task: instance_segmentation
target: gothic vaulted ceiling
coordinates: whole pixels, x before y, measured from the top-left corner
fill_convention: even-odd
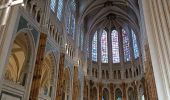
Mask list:
[[[123,24],[127,24],[133,28],[138,31],[139,23],[138,23],[140,18],[139,11],[138,0],[80,0],[80,7],[79,11],[80,17],[79,24],[83,26],[81,27],[84,27],[85,32],[89,33],[96,28],[101,27],[106,27],[110,25],[112,27],[119,27],[125,25]]]

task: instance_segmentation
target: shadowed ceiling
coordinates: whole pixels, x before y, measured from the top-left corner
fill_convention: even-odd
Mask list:
[[[138,0],[81,0],[80,3],[80,7],[79,12],[81,16],[80,17],[79,23],[82,27],[86,28],[84,29],[86,33],[91,33],[91,31],[97,29],[95,28],[112,27],[117,27],[117,28],[122,26],[126,24],[127,24],[131,27],[136,30],[139,30],[139,22],[140,18],[139,11]]]

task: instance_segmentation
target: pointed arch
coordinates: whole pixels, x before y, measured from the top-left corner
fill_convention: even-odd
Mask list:
[[[115,100],[122,100],[122,93],[120,89],[118,89],[120,88],[116,89],[115,94]]]
[[[131,58],[130,53],[130,46],[129,35],[126,31],[125,29],[122,29],[123,45],[124,53],[124,61],[130,61],[130,56]]]
[[[131,29],[132,39],[133,43],[133,47],[134,57],[135,59],[139,57],[139,49],[137,44],[137,40],[135,32]]]
[[[112,57],[113,63],[119,63],[120,62],[119,51],[119,43],[118,32],[116,30],[112,30],[111,36],[112,42]]]
[[[35,59],[34,56],[33,57],[35,51],[34,50],[35,48],[34,39],[31,32],[26,29],[21,29],[23,30],[18,31],[14,36],[12,40],[10,54],[8,59],[7,60],[7,64],[5,70],[3,74],[4,74],[4,79],[9,81],[15,84],[25,86],[26,84],[26,80],[30,77],[30,73],[28,73],[28,70],[32,70],[32,67],[30,65],[34,64],[33,63],[29,63],[27,62],[31,62]]]
[[[92,59],[93,61],[97,61],[97,31],[96,31],[93,37],[92,44]]]
[[[108,44],[107,37],[107,33],[104,29],[101,37],[101,59],[102,63],[108,63]]]

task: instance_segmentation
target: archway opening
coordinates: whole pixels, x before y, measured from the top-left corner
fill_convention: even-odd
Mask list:
[[[16,84],[24,86],[26,82],[26,80],[28,76],[28,70],[30,65],[29,62],[31,55],[31,51],[30,38],[27,33],[19,33],[21,34],[17,35],[12,45],[12,47],[8,60],[5,71],[4,75],[4,79]]]
[[[128,100],[134,100],[134,93],[133,88],[130,87],[128,90]]]
[[[52,88],[54,81],[54,70],[53,72],[54,68],[53,57],[51,53],[49,54],[45,57],[41,68],[42,68],[41,71],[42,69],[41,80],[41,87],[40,94],[43,95],[50,97],[51,97],[52,93]]]
[[[102,100],[109,100],[109,91],[105,88],[103,91],[103,93]]]
[[[139,96],[140,100],[145,100],[144,91],[144,89],[142,85],[139,87]]]
[[[122,100],[122,93],[120,89],[116,89],[115,94],[115,100]]]
[[[92,92],[91,95],[91,100],[97,100],[97,89],[94,87],[91,92]]]

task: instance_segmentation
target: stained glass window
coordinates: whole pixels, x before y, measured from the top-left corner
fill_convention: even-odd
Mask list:
[[[63,5],[63,0],[59,0],[58,3],[57,16],[60,21],[62,17]]]
[[[68,34],[70,31],[70,13],[67,17],[67,21],[66,25],[68,26],[66,26]]]
[[[72,21],[71,30],[73,34],[73,38],[74,37],[75,27],[75,18],[73,14],[72,17]]]
[[[50,3],[50,7],[53,12],[55,12],[55,10],[56,0],[51,0]]]
[[[118,36],[118,32],[115,30],[113,30],[111,34],[112,42],[112,53],[113,63],[119,63],[120,62],[119,53],[119,45]]]
[[[124,56],[124,60],[126,61],[130,61],[130,52],[129,39],[128,33],[123,29],[122,30],[123,42]]]
[[[76,4],[75,0],[72,0],[71,3],[71,8],[74,13],[76,10]]]
[[[96,31],[93,37],[92,44],[92,59],[93,61],[97,61],[97,31]]]
[[[108,63],[108,50],[107,37],[107,33],[104,29],[101,37],[101,59],[102,63]]]
[[[133,48],[135,60],[138,56],[139,58],[139,49],[138,48],[136,36],[133,30],[131,28],[132,37],[133,43]]]

